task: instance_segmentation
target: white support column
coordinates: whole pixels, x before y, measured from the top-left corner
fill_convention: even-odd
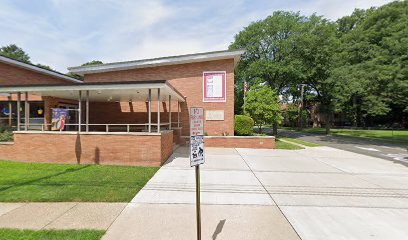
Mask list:
[[[9,112],[8,125],[11,129],[12,125],[12,94],[10,93],[8,97],[8,108]]]
[[[171,95],[169,95],[169,130],[171,130]]]
[[[89,90],[87,90],[86,93],[86,132],[89,132]]]
[[[25,131],[27,131],[28,130],[29,118],[30,111],[29,110],[28,96],[28,92],[25,92]]]
[[[81,116],[82,112],[81,105],[82,96],[82,92],[80,89],[78,92],[79,96],[78,94],[78,132],[81,132],[81,121],[82,123],[81,119],[82,121]]]
[[[21,116],[20,112],[21,104],[21,94],[19,91],[17,94],[17,131],[20,131],[21,129],[20,124],[21,126]]]
[[[156,89],[158,90],[158,108],[157,112],[158,110],[157,115],[157,132],[160,132],[160,107],[161,103],[160,96],[160,88]]]
[[[180,103],[178,100],[177,105],[178,106],[177,113],[177,126],[179,129],[180,125]]]
[[[151,130],[151,89],[149,89],[148,94],[148,131],[150,134]]]

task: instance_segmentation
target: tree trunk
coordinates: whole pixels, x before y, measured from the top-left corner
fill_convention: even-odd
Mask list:
[[[326,114],[326,118],[325,120],[326,124],[325,128],[326,126],[326,135],[329,135],[330,134],[331,122],[331,112],[327,112]]]
[[[262,125],[259,125],[259,132],[261,135],[262,131]]]
[[[272,125],[273,129],[273,134],[272,132],[273,136],[277,136],[277,124],[275,123]]]
[[[358,116],[357,101],[355,94],[353,97],[353,116],[354,114],[353,119],[353,127],[357,127],[358,125]]]

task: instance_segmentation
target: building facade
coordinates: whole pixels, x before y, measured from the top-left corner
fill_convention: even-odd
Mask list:
[[[233,138],[234,132],[234,69],[243,51],[220,51],[133,61],[74,67],[68,68],[72,72],[83,76],[83,82],[56,72],[43,69],[36,66],[19,62],[8,58],[0,57],[0,123],[2,127],[8,127],[14,129],[14,141],[10,143],[0,144],[0,158],[21,161],[118,164],[135,165],[162,165],[171,154],[175,145],[184,144],[189,138],[189,108],[194,107],[202,107],[205,113],[204,126],[207,144],[224,146],[273,148],[274,141],[261,137],[245,138]]]

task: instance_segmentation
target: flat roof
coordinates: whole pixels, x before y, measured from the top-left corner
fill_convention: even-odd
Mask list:
[[[235,63],[239,61],[240,57],[244,52],[244,50],[223,50],[225,51],[220,51],[200,53],[165,57],[139,60],[119,62],[110,63],[94,65],[84,66],[69,67],[68,69],[69,71],[83,76],[85,74],[105,72],[113,71],[126,70],[130,69],[152,67],[160,66],[181,64],[198,62],[202,62],[226,59],[234,59]]]
[[[0,55],[0,62],[11,65],[15,66],[32,71],[51,76],[55,77],[72,82],[78,83],[82,83],[82,81],[68,76],[59,72],[42,68],[38,66],[32,64],[26,63],[7,57]]]
[[[184,96],[180,93],[169,83],[165,80],[156,80],[154,81],[110,82],[105,82],[74,84],[37,85],[18,85],[1,87],[0,91],[4,93],[8,93],[27,92],[34,95],[54,97],[64,99],[78,100],[79,95],[79,91],[82,91],[82,98],[85,99],[86,93],[85,91],[89,91],[89,97],[91,101],[105,102],[118,101],[145,101],[148,95],[149,89],[151,89],[151,93],[152,99],[157,99],[158,95],[157,89],[160,89],[161,100],[164,101],[170,96],[172,96],[173,100],[178,100],[184,103],[185,99]]]

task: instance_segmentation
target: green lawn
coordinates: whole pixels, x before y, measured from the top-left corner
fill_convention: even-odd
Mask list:
[[[5,229],[0,229],[0,240],[60,240],[97,240],[101,238],[106,231],[100,230],[41,230],[37,231],[29,230]]]
[[[288,143],[281,141],[278,139],[276,139],[275,145],[275,149],[281,149],[290,150],[294,150],[305,149],[301,147],[293,144]]]
[[[146,183],[155,173],[160,168],[154,167],[134,167],[112,166],[89,165],[54,164],[32,163],[22,163],[6,161],[0,161],[0,202],[60,202],[64,201],[99,202],[129,202],[134,196]]]
[[[296,143],[309,147],[316,147],[321,145],[309,142],[296,139],[292,138],[288,138],[286,137],[284,138],[280,138],[286,140],[286,141],[290,141],[291,142]]]
[[[342,129],[331,129],[331,135],[336,136],[341,136],[361,138],[373,140],[379,140],[404,144],[408,143],[408,130],[365,130]],[[326,129],[322,128],[308,128],[301,131],[303,132],[324,134]]]

